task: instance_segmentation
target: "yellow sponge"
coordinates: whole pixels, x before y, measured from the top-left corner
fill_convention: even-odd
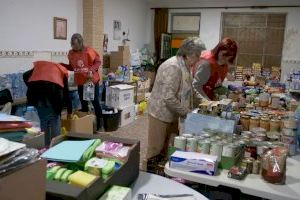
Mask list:
[[[70,184],[75,185],[81,187],[87,187],[93,182],[96,180],[97,176],[95,176],[91,174],[90,174],[82,171],[78,171],[70,175],[68,179],[70,183]]]

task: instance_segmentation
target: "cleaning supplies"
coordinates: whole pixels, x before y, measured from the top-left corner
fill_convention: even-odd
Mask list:
[[[85,151],[82,157],[81,161],[84,162],[88,161],[93,155],[95,151],[96,148],[101,144],[101,140],[99,139],[95,139],[94,143]]]
[[[92,184],[97,178],[97,176],[81,171],[78,171],[70,175],[68,179],[69,179],[70,184],[81,187],[85,188]]]
[[[107,177],[113,173],[114,171],[116,162],[112,160],[102,159],[94,157],[95,158],[93,158],[86,162],[85,167],[85,171],[91,174],[98,176]]]

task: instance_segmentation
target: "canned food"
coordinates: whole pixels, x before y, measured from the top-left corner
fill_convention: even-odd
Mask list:
[[[246,158],[242,160],[241,167],[246,169],[247,173],[250,174],[251,174],[253,169],[253,165],[254,159],[252,158]]]
[[[228,145],[224,145],[223,148],[222,152],[222,156],[229,157],[233,157],[235,156],[237,152],[238,146],[231,144],[226,144]]]
[[[270,127],[270,120],[271,119],[264,117],[260,119],[260,127],[266,129],[264,130],[269,131]]]
[[[184,137],[187,138],[192,138],[194,136],[191,134],[186,133],[181,135]]]
[[[261,168],[261,162],[259,160],[255,160],[253,163],[252,175],[253,174],[260,174]]]
[[[182,136],[176,136],[174,139],[174,147],[179,150],[185,151],[186,147],[186,138]]]
[[[252,130],[252,128],[255,128],[260,126],[260,118],[258,117],[251,117],[250,119],[249,130]]]
[[[197,152],[205,154],[209,154],[210,150],[210,142],[207,140],[198,140],[197,148]]]
[[[222,152],[223,148],[223,145],[221,143],[217,142],[216,143],[212,143],[211,145],[210,152],[211,155],[216,155],[218,157],[218,161],[221,161]]]
[[[272,131],[279,132],[281,124],[280,126],[280,120],[276,119],[272,119],[271,121],[270,119],[270,131]]]
[[[197,148],[197,139],[195,138],[187,138],[186,145],[186,151],[191,152],[196,152]]]
[[[257,155],[261,156],[269,150],[269,147],[264,145],[260,145],[262,146],[257,146]]]
[[[243,128],[243,130],[249,130],[250,121],[250,117],[246,115],[242,115],[240,119],[240,122]]]

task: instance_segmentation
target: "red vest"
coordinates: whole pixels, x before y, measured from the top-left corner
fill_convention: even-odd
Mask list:
[[[66,68],[59,64],[47,61],[36,61],[38,62],[34,62],[34,69],[31,76],[28,81],[28,82],[39,81],[46,81],[54,83],[60,85],[63,89],[64,85],[63,79],[68,76],[68,72]]]
[[[205,60],[209,62],[210,66],[210,77],[206,84],[204,85],[203,86],[203,90],[210,99],[213,100],[214,98],[213,90],[221,83],[222,83],[225,78],[227,75],[228,71],[228,67],[227,65],[221,66],[219,65],[211,52],[212,51],[205,51],[201,54],[200,58]]]
[[[88,73],[90,68],[93,66],[95,59],[99,56],[96,51],[91,48],[87,47],[86,47],[82,50],[84,51],[79,52],[71,50],[69,51],[68,58],[71,66],[74,70],[74,75],[75,83],[78,85],[82,85],[86,82]],[[93,72],[93,82],[96,83],[100,80],[100,77],[98,72]]]

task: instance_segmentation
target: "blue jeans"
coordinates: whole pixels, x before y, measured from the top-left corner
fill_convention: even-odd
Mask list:
[[[59,135],[60,135],[60,131],[61,123],[60,114],[58,114],[54,111],[53,107],[49,104],[46,104],[42,102],[39,102],[36,108],[40,119],[40,123],[41,131],[43,131],[45,134],[45,145],[48,146],[49,146],[52,139],[53,138]]]

